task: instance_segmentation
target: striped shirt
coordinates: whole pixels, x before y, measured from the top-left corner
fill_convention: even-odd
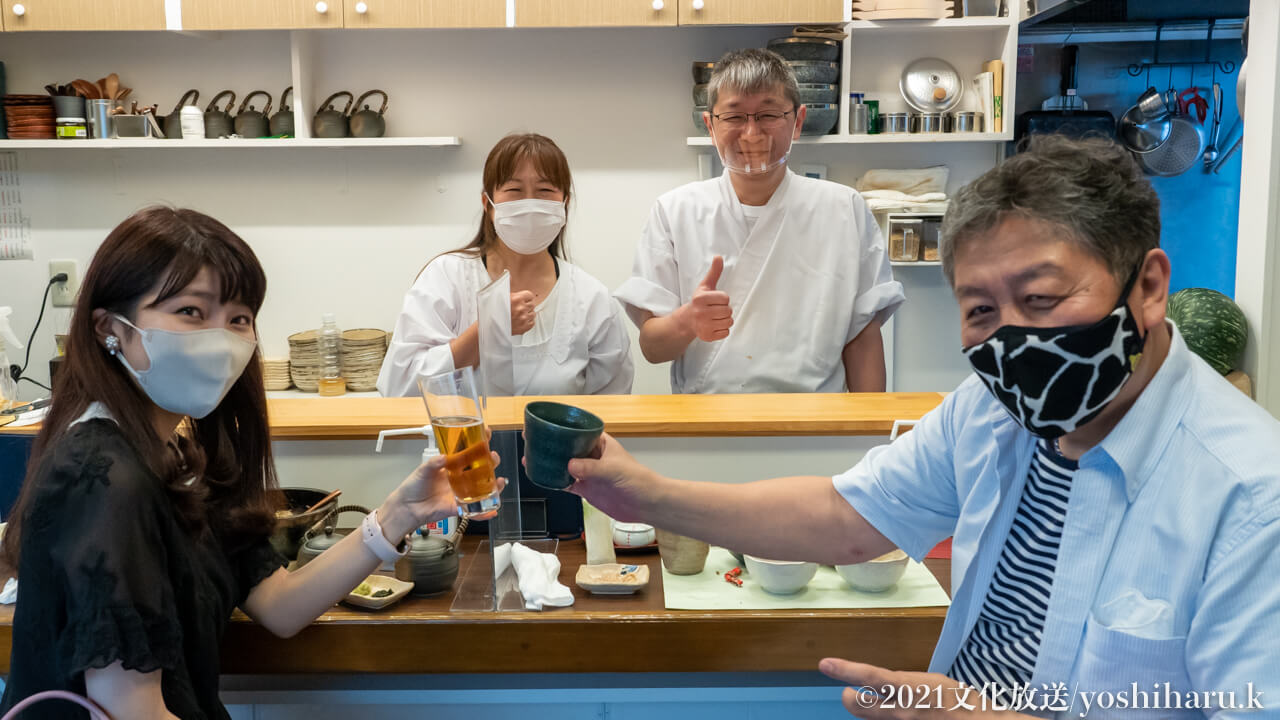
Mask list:
[[[1070,491],[1070,479],[1076,468],[1076,462],[1057,454],[1050,441],[1040,441],[1037,447],[1012,525],[976,623],[952,665],[949,676],[979,689],[988,683],[1010,691],[1031,681],[1044,627]]]

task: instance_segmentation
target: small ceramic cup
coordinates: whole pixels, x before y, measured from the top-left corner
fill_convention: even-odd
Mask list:
[[[574,482],[567,469],[570,459],[589,456],[604,428],[603,420],[591,413],[570,405],[547,401],[536,401],[526,404],[524,416],[525,468],[530,480],[536,485],[547,489],[564,490]]]
[[[703,571],[710,547],[707,543],[688,537],[676,534],[659,528],[656,532],[662,562],[667,571],[675,575],[694,575]]]
[[[836,566],[836,570],[851,588],[865,592],[884,592],[895,586],[905,573],[909,558],[902,550],[898,549],[866,562],[857,564]]]

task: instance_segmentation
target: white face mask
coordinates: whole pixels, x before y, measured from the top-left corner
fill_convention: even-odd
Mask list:
[[[167,411],[199,418],[209,415],[218,405],[241,375],[254,354],[257,343],[222,327],[192,331],[174,331],[138,328],[122,316],[114,316],[139,332],[144,350],[150,360],[149,370],[140,372],[131,367],[122,352],[114,353],[154,403]]]
[[[552,200],[528,199],[496,203],[488,199],[493,208],[493,220],[498,236],[507,247],[520,254],[532,255],[546,250],[564,227],[566,220],[564,203]]]

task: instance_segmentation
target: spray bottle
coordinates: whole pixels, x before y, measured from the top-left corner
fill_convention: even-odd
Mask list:
[[[15,352],[24,348],[23,344],[13,332],[9,319],[12,312],[12,307],[0,307],[0,411],[6,410],[17,402],[17,384],[11,371],[11,367],[6,350],[11,349]]]

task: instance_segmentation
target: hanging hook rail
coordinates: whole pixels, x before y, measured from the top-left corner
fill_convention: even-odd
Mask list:
[[[1207,20],[1207,30],[1204,59],[1200,61],[1160,62],[1160,52],[1161,36],[1163,29],[1163,22],[1157,22],[1155,36],[1153,61],[1146,63],[1133,63],[1128,66],[1128,74],[1132,77],[1136,77],[1153,68],[1188,68],[1205,67],[1212,67],[1215,72],[1220,72],[1224,74],[1231,74],[1237,69],[1234,61],[1218,61],[1212,59],[1211,52],[1215,20]]]

